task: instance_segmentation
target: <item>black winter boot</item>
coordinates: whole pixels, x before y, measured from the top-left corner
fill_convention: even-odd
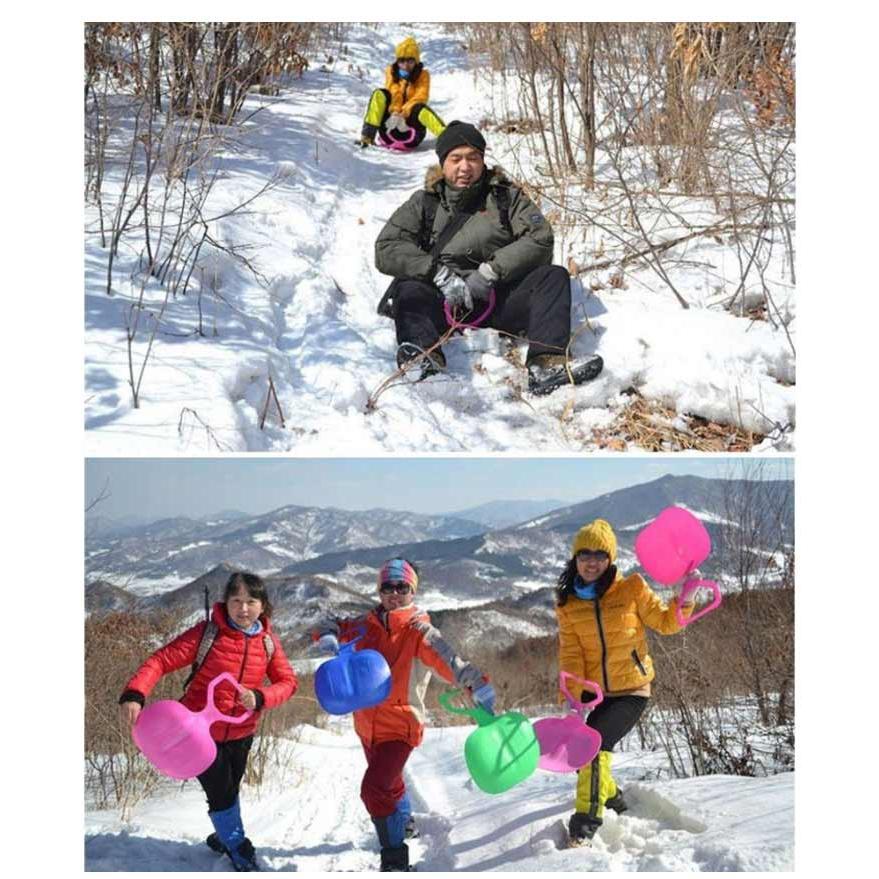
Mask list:
[[[400,846],[395,848],[385,847],[381,849],[381,864],[380,871],[387,872],[401,871],[405,872],[410,870],[408,846],[405,843]]]
[[[564,355],[543,354],[536,356],[528,366],[529,380],[528,391],[536,396],[547,395],[565,385],[578,385],[596,378],[603,370],[603,359],[598,355],[591,355],[583,358],[573,359],[567,364]]]
[[[628,810],[628,806],[623,796],[622,790],[617,786],[617,791],[614,796],[606,801],[605,807],[611,809],[617,813],[620,814]]]
[[[376,127],[368,123],[364,123],[359,141],[358,143],[361,148],[365,148],[374,145],[375,138],[377,130]]]
[[[398,347],[396,357],[397,364],[400,368],[413,361],[411,369],[406,372],[411,372],[416,381],[420,381],[432,375],[438,374],[446,368],[445,356],[439,348],[434,350],[427,354],[418,346],[409,342],[403,342]]]
[[[586,844],[590,844],[593,837],[602,823],[602,820],[591,816],[585,813],[575,812],[571,817],[568,824],[569,842],[571,846],[578,846]]]

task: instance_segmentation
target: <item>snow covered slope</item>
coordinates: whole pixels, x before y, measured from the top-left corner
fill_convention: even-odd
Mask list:
[[[572,810],[575,777],[539,772],[505,794],[491,797],[479,791],[470,780],[463,759],[463,743],[472,726],[428,729],[423,746],[414,752],[406,773],[421,837],[410,843],[411,857],[421,871],[504,871],[527,872],[600,871],[788,871],[793,869],[794,773],[758,778],[712,776],[680,780],[646,781],[643,776],[660,768],[661,756],[629,749],[616,756],[615,773],[630,803],[630,811],[620,816],[609,813],[591,848],[565,849],[563,823]],[[275,871],[366,871],[378,869],[378,849],[374,830],[357,792],[365,765],[359,742],[351,731],[336,732],[305,727],[278,775],[259,792],[243,788],[242,812],[248,833],[262,857],[264,869]],[[211,852],[203,842],[210,829],[203,796],[197,783],[185,783],[138,806],[129,824],[120,821],[117,813],[91,811],[86,813],[85,866],[86,871],[232,871],[228,860]]]
[[[392,322],[375,312],[388,281],[373,266],[374,239],[392,211],[423,183],[424,171],[436,161],[431,138],[410,156],[353,146],[368,99],[402,34],[414,32],[432,76],[431,104],[446,121],[492,119],[495,95],[470,69],[460,42],[437,25],[351,25],[348,54],[327,65],[317,64],[274,97],[249,97],[243,143],[216,153],[218,180],[208,208],[213,239],[245,250],[260,278],[222,252],[204,248],[204,290],[198,291],[200,272],[193,273],[194,293],[162,304],[166,292],[152,281],[146,287],[147,309],[163,318],[144,373],[140,409],[131,407],[125,317],[140,290],[139,241],[128,237],[115,263],[112,297],[105,294],[107,253],[99,245],[97,209],[85,207],[86,455],[295,450],[302,454],[339,455],[405,452],[571,451],[594,447],[593,430],[607,427],[629,401],[632,386],[648,399],[694,414],[777,436],[765,447],[790,448],[794,415],[794,354],[786,332],[718,309],[717,283],[736,289],[738,264],[727,244],[705,240],[687,250],[702,263],[675,267],[674,282],[691,304],[685,311],[649,268],[628,269],[628,288],[592,292],[573,281],[572,327],[581,327],[587,316],[595,332],[579,333],[573,353],[599,351],[606,363],[605,373],[586,387],[560,390],[546,398],[523,397],[526,372],[507,358],[497,333],[486,331],[457,337],[447,346],[448,374],[417,385],[399,384],[383,392],[367,412],[369,396],[394,372],[395,335]],[[534,180],[533,158],[516,149],[515,136],[488,130],[489,161]],[[558,235],[555,260],[589,262],[599,244],[594,233],[564,241]],[[793,315],[793,291],[775,257],[764,273],[780,309]],[[223,216],[280,173],[284,182],[252,204],[246,213]],[[286,425],[270,413],[263,430],[259,426],[272,377]],[[148,352],[146,334],[134,341],[135,373]],[[698,224],[708,208],[701,203],[683,210]],[[106,191],[122,184],[108,164]]]

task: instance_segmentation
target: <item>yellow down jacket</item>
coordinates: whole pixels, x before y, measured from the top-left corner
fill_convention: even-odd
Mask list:
[[[430,74],[419,63],[413,71],[409,80],[399,77],[393,64],[386,69],[385,82],[385,87],[390,94],[389,114],[398,114],[408,118],[417,104],[428,104],[430,89]]]
[[[618,573],[616,579],[599,599],[585,600],[570,594],[565,604],[556,607],[559,626],[560,669],[599,684],[605,693],[611,695],[639,689],[648,684],[655,676],[652,660],[647,651],[646,627],[663,634],[673,634],[681,629],[675,614],[677,597],[668,606],[653,592],[640,574],[635,573],[625,577]],[[692,612],[692,606],[687,605],[683,613]],[[572,695],[578,696],[579,692],[572,690]]]

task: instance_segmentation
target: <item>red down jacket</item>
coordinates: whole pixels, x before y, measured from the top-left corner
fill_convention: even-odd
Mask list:
[[[213,606],[212,619],[219,629],[213,644],[181,700],[184,705],[195,712],[205,707],[207,695],[207,687],[211,680],[223,672],[231,672],[244,688],[261,692],[264,700],[263,708],[274,708],[290,698],[297,690],[297,678],[269,621],[260,616],[264,632],[251,637],[228,625],[224,603],[218,602]],[[141,666],[126,686],[126,691],[135,691],[146,698],[163,675],[190,666],[195,660],[206,622],[200,622],[151,655]],[[238,725],[221,722],[214,723],[209,730],[213,739],[219,742],[244,738],[253,733],[258,723],[260,712],[256,710],[249,719]],[[216,706],[227,715],[237,716],[246,712],[238,700],[238,691],[225,680],[216,687],[214,697]],[[268,660],[263,636],[267,632],[275,645],[272,658]],[[272,682],[269,686],[263,686],[266,676]]]

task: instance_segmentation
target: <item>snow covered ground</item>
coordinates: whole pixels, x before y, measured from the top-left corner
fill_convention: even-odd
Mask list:
[[[612,871],[789,871],[793,869],[794,823],[794,773],[761,778],[710,776],[678,780],[656,780],[664,760],[661,754],[628,749],[616,756],[614,774],[624,789],[631,809],[623,815],[608,814],[591,848],[565,849],[563,823],[572,810],[575,778],[539,771],[513,789],[496,797],[484,794],[471,782],[463,760],[463,743],[473,726],[431,728],[407,765],[407,781],[422,837],[410,842],[410,856],[420,871],[512,871],[517,872]],[[242,809],[246,830],[260,853],[265,871],[368,871],[377,869],[378,849],[373,827],[359,799],[359,786],[365,764],[359,742],[345,723],[338,731],[304,727],[299,741],[291,745],[284,767],[259,791],[243,788]],[[228,860],[211,852],[203,842],[210,829],[203,796],[197,783],[185,783],[137,806],[129,823],[120,821],[118,812],[86,812],[85,867],[86,871],[231,871]]]
[[[138,239],[128,239],[118,254],[111,297],[106,295],[106,253],[99,245],[96,209],[86,207],[85,284],[85,407],[87,456],[294,450],[303,454],[340,455],[403,452],[577,451],[594,447],[592,430],[608,427],[629,400],[626,391],[633,386],[647,399],[690,413],[775,436],[760,447],[791,450],[794,424],[794,353],[786,331],[720,310],[717,302],[736,288],[738,263],[724,243],[696,242],[674,274],[675,284],[692,305],[685,311],[649,268],[630,268],[624,290],[607,285],[595,293],[573,280],[572,329],[581,329],[587,316],[593,330],[577,334],[573,353],[599,351],[606,363],[604,374],[587,386],[536,399],[524,394],[526,371],[505,358],[499,337],[490,330],[457,337],[447,347],[449,372],[418,385],[398,384],[378,396],[374,410],[367,412],[369,396],[394,372],[395,335],[392,323],[374,311],[389,280],[373,268],[374,239],[392,211],[420,186],[426,169],[436,161],[431,137],[411,156],[354,147],[368,97],[402,36],[411,30],[422,45],[422,56],[432,75],[432,104],[445,120],[490,118],[497,96],[469,68],[459,41],[436,26],[352,25],[347,43],[351,52],[325,68],[317,64],[274,97],[250,97],[244,113],[263,108],[246,123],[243,142],[216,155],[220,176],[207,213],[217,217],[254,195],[275,174],[284,179],[246,212],[212,222],[212,237],[229,245],[247,246],[262,281],[221,251],[204,251],[204,290],[199,298],[200,270],[193,275],[194,290],[161,306],[166,292],[154,283],[145,290],[148,308],[162,319],[145,368],[139,410],[131,406],[125,318],[140,289]],[[591,262],[600,243],[597,234],[557,238],[556,262]],[[489,131],[490,160],[521,174],[523,157],[508,136]],[[778,256],[765,273],[780,311],[792,318],[794,297]],[[270,409],[264,430],[258,427],[272,378],[286,423],[283,427]],[[133,345],[135,371],[147,355],[148,336],[143,331]],[[206,335],[197,335],[200,306]],[[107,190],[120,183],[108,170]]]

